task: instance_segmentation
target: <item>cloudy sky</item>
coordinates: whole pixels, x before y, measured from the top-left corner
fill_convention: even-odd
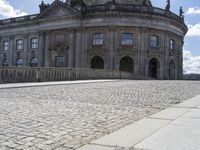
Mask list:
[[[171,0],[171,11],[172,11],[178,14],[180,6],[183,6],[183,9],[185,13],[185,21],[189,28],[189,30],[187,34],[185,39],[184,52],[184,68],[185,72],[190,73],[200,73],[200,0]],[[41,3],[41,0],[0,0],[0,19],[8,18],[13,17],[29,14],[39,13],[38,5]],[[166,4],[166,0],[151,0],[154,6],[164,8]],[[53,1],[53,0],[43,0],[48,3],[54,2]]]

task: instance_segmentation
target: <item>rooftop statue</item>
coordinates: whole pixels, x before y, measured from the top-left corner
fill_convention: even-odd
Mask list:
[[[184,13],[182,7],[180,7],[179,14],[179,15],[183,20],[184,18],[184,14],[183,16]]]
[[[170,4],[170,0],[167,0],[167,4],[165,8],[165,10],[169,11],[171,6]]]

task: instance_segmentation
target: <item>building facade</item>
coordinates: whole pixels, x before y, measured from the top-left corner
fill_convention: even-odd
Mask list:
[[[40,13],[38,14],[2,20],[0,22],[0,66],[9,66],[48,67],[86,68],[98,69],[117,70],[131,72],[138,76],[147,76],[159,79],[181,79],[183,72],[183,51],[184,37],[187,31],[187,27],[184,22],[182,9],[180,9],[180,15],[176,15],[170,11],[170,1],[168,1],[166,8],[162,9],[153,7],[150,0],[66,0],[68,1],[55,0],[51,5],[42,2],[40,6]]]

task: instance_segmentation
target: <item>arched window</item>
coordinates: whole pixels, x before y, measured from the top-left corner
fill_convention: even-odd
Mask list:
[[[134,63],[132,58],[127,56],[125,57],[123,57],[120,61],[120,71],[130,72],[133,73],[134,71]]]
[[[20,67],[23,66],[23,60],[24,59],[21,58],[17,59],[16,64],[16,66]]]
[[[97,56],[93,57],[93,59],[91,61],[91,68],[94,69],[104,69],[104,61],[101,57]]]
[[[37,67],[38,65],[38,59],[35,57],[31,59],[31,61],[30,66],[33,67]]]

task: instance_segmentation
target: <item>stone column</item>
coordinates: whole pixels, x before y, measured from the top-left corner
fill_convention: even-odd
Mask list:
[[[147,72],[148,68],[148,58],[146,58],[147,54],[149,40],[148,42],[148,30],[144,28],[140,28],[140,33],[138,39],[138,55],[139,59],[138,57],[139,71],[139,75],[144,76],[148,76],[148,70]]]
[[[68,55],[69,59],[68,61],[70,62],[68,62],[69,66],[69,68],[74,68],[75,66],[75,60],[74,62],[75,57],[74,59],[75,53],[75,44],[74,46],[75,40],[75,30],[74,29],[70,29],[70,31],[69,35],[70,33],[69,37],[70,41],[69,42],[69,57]]]
[[[29,42],[29,35],[27,34],[25,34],[23,38],[24,38],[24,45],[23,58],[23,62],[24,62],[23,66],[30,66],[28,58]]]
[[[110,26],[112,27],[109,27],[109,49],[107,58],[108,60],[107,59],[109,67],[108,68],[109,70],[113,70],[115,67],[115,34],[116,30],[114,26]]]
[[[114,47],[114,68],[115,70],[119,70],[119,60],[120,62],[119,58],[120,57],[118,52],[117,54],[117,49],[119,48],[121,43],[119,42],[119,38],[117,30],[117,27],[114,33],[114,38],[115,36],[114,42],[115,40]]]
[[[38,56],[38,62],[39,60],[38,66],[40,67],[44,67],[45,66],[44,61],[45,46],[45,33],[41,31],[39,34],[39,41]]]
[[[160,70],[159,74],[160,72],[159,79],[163,80],[165,77],[165,69],[166,67],[164,66],[168,64],[165,62],[165,45],[167,45],[166,41],[164,40],[166,40],[165,37],[165,32],[163,32],[163,34],[159,36],[161,43],[160,44],[159,55],[160,53],[159,59],[160,57]]]
[[[87,33],[85,32],[87,32],[85,28],[82,28],[82,40],[81,38],[82,42],[81,57],[81,67],[83,68],[87,68],[88,66],[87,61],[88,63],[87,58],[87,54],[88,56],[87,51]]]
[[[47,31],[45,33],[45,43],[44,56],[44,65],[45,67],[49,67],[49,53],[50,39],[50,33],[51,32]]]
[[[169,71],[170,57],[170,36],[169,32],[166,31],[164,34],[164,41],[163,39],[164,43],[163,42],[164,46],[164,79],[169,79],[170,78],[169,75]]]
[[[179,52],[178,56],[179,54],[179,58],[177,64],[177,79],[183,79],[183,49],[184,41],[184,37],[181,37],[180,45],[178,50]]]
[[[14,56],[13,56],[15,48],[14,45],[14,36],[10,36],[9,40],[10,42],[9,55],[8,59],[9,61],[9,66],[15,66],[15,64],[13,63],[15,63],[13,59]]]
[[[75,68],[80,68],[81,66],[81,56],[82,42],[82,29],[76,29],[76,38],[75,53]]]

